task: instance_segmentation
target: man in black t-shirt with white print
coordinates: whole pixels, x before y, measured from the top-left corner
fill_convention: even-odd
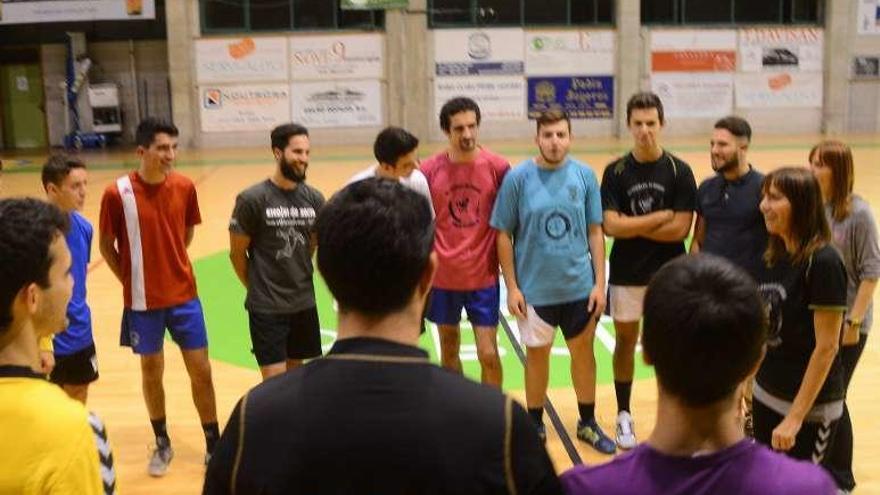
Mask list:
[[[664,123],[663,105],[658,96],[648,91],[632,95],[627,105],[627,122],[635,143],[631,152],[609,164],[604,171],[601,188],[603,211],[603,226],[605,234],[615,239],[610,256],[609,299],[608,306],[615,325],[616,343],[613,359],[614,374],[618,408],[616,441],[621,449],[630,449],[637,445],[630,408],[630,400],[634,370],[634,355],[638,338],[644,293],[650,278],[667,261],[685,253],[684,240],[689,234],[696,204],[696,184],[689,164],[665,151],[658,142]]]

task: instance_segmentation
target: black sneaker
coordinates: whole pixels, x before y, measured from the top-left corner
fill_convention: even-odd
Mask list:
[[[579,420],[577,426],[577,438],[589,444],[597,451],[601,453],[610,455],[616,452],[616,443],[608,437],[602,430],[594,419],[584,422]]]

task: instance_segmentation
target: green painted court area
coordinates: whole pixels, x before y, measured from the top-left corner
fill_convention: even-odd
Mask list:
[[[243,306],[245,292],[234,273],[228,258],[228,253],[224,251],[195,261],[194,265],[200,296],[206,316],[210,342],[210,358],[239,366],[256,369],[257,365],[252,353],[246,312]],[[597,330],[595,350],[599,383],[612,383],[612,351],[614,343],[614,330],[610,319],[604,316]],[[322,340],[325,352],[331,346],[336,336],[337,320],[333,299],[323,281],[316,271],[315,282],[318,309],[322,332]],[[523,369],[505,332],[499,325],[498,340],[504,374],[504,388],[510,390],[524,389]],[[570,387],[569,356],[561,332],[557,332],[551,363],[550,387]],[[463,318],[461,357],[465,374],[475,380],[479,381],[480,369],[476,354],[473,332],[468,322]],[[439,361],[439,338],[435,327],[428,322],[428,329],[421,338],[420,346],[430,354],[432,360]],[[653,376],[653,370],[643,364],[639,352],[636,358],[636,379]],[[513,332],[517,333],[516,321],[511,317],[507,317]]]

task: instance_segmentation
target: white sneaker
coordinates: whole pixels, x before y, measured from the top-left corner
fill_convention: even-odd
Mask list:
[[[626,411],[620,411],[617,417],[616,428],[616,441],[619,448],[623,450],[629,450],[634,448],[637,444],[636,437],[634,431],[634,425],[632,417],[630,413]]]
[[[148,466],[148,474],[153,477],[161,477],[165,475],[168,469],[169,464],[173,458],[174,453],[170,445],[158,445],[153,449]]]

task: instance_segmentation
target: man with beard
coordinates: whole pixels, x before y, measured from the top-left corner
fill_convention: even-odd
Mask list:
[[[488,224],[498,190],[510,166],[504,158],[478,145],[478,136],[481,117],[479,106],[471,98],[455,97],[444,104],[439,114],[440,126],[448,140],[448,147],[425,161],[420,168],[429,184],[436,221],[435,247],[439,261],[426,318],[439,326],[442,366],[460,373],[463,368],[459,357],[460,339],[460,317],[464,307],[474,330],[478,357],[482,373],[482,382],[500,387],[502,382],[502,370],[497,347],[497,327],[499,319],[499,294],[496,231]]]
[[[610,454],[615,452],[615,443],[602,431],[595,418],[596,363],[593,353],[593,339],[596,325],[605,305],[605,260],[601,202],[597,178],[591,168],[567,155],[571,145],[570,120],[564,112],[556,110],[543,113],[537,120],[536,142],[540,155],[516,167],[505,177],[492,214],[491,224],[497,231],[498,254],[508,292],[508,309],[518,320],[522,343],[527,347],[527,363],[525,367],[526,398],[528,410],[542,436],[544,432],[542,416],[549,375],[549,360],[557,326],[561,328],[571,355],[571,376],[577,398],[580,420],[577,425],[577,436],[600,452]]]
[[[704,252],[718,255],[726,258],[743,268],[754,277],[763,264],[763,256],[767,243],[767,232],[759,206],[764,175],[752,167],[747,158],[752,129],[746,120],[735,116],[729,116],[716,121],[710,145],[712,167],[716,175],[703,181],[697,191],[697,218],[690,253]]]
[[[120,343],[140,356],[143,394],[156,441],[147,472],[156,477],[164,475],[173,456],[166,424],[165,395],[162,381],[164,368],[163,344],[166,327],[180,349],[192,386],[192,395],[205,434],[207,451],[205,462],[209,459],[219,435],[205,321],[187,248],[194,237],[194,228],[201,220],[195,186],[190,179],[171,170],[176,156],[178,130],[173,124],[154,118],[147,118],[138,125],[136,132],[137,153],[140,159],[139,169],[119,178],[106,188],[101,201],[99,246],[107,265],[123,285],[124,309],[122,319]]]
[[[272,176],[238,194],[230,223],[230,258],[236,274],[247,290],[245,305],[249,315],[249,326],[254,353],[264,380],[301,365],[304,360],[321,356],[320,328],[314,291],[312,255],[316,246],[313,226],[325,199],[319,191],[305,183],[310,147],[308,130],[300,124],[288,123],[276,127],[271,133],[271,147],[277,166]]]
[[[603,226],[605,234],[615,239],[610,255],[609,300],[610,313],[614,322],[616,343],[613,358],[615,389],[618,407],[616,440],[621,449],[633,449],[637,444],[630,408],[635,353],[647,284],[656,271],[669,260],[686,253],[684,242],[690,231],[695,203],[696,184],[689,164],[661,148],[660,139],[665,122],[662,102],[655,93],[642,92],[631,96],[626,108],[627,123],[634,140],[633,150],[605,167],[601,188],[603,211]]]

